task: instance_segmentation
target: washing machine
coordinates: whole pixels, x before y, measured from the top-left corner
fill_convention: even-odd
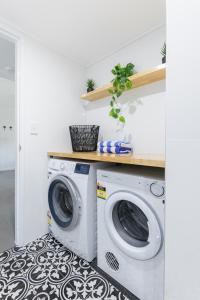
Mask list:
[[[116,280],[141,300],[163,300],[164,286],[164,234],[165,194],[164,171],[158,169],[138,167],[115,167],[97,171],[97,216],[98,222],[97,261],[98,267]]]
[[[97,239],[97,215],[96,192],[96,172],[98,167],[102,167],[102,163],[76,161],[50,158],[48,165],[48,176],[49,180],[48,193],[48,218],[49,230],[56,239],[73,252],[88,261],[92,261],[96,257]]]

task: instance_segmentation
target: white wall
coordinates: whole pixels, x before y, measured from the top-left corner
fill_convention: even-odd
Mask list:
[[[200,102],[199,73],[200,59],[198,54],[200,49],[199,36],[200,21],[199,16],[199,3],[196,1],[167,0],[167,60],[168,64],[167,79],[167,104],[166,163],[167,196],[166,207],[166,282],[165,300],[196,300],[200,299],[199,267],[200,261],[200,195],[199,191],[200,149]]]
[[[23,196],[21,200],[22,218],[21,228],[24,229],[20,236],[23,236],[22,243],[30,241],[47,232],[47,220],[46,216],[47,210],[47,151],[64,151],[71,150],[71,146],[68,128],[69,125],[76,122],[80,123],[83,117],[80,102],[80,88],[83,83],[83,70],[79,66],[56,54],[48,50],[37,43],[25,37],[22,44],[20,90],[22,113],[22,152],[24,189]],[[38,128],[38,135],[31,135],[31,130],[32,123],[36,124]]]
[[[117,121],[108,116],[108,112],[109,98],[89,103],[86,109],[86,117],[87,123],[99,124],[101,127],[101,133],[104,139],[120,138],[124,138],[133,142],[136,153],[164,153],[165,149],[165,81],[161,81],[153,84],[130,91],[121,97],[120,101],[123,105],[123,110],[127,121],[124,129],[117,125]],[[86,78],[93,78],[98,86],[108,83],[112,78],[111,69],[116,63],[126,64],[130,62],[134,63],[137,71],[145,70],[155,66],[161,64],[161,59],[160,50],[165,40],[165,29],[164,27],[147,34],[128,46],[115,53],[111,56],[87,68],[86,73]]]
[[[20,130],[20,135],[16,134],[21,147],[19,158],[20,163],[17,167],[19,182],[17,191],[16,220],[16,240],[17,244],[22,245],[37,238],[47,232],[47,185],[48,187],[47,173],[48,151],[64,151],[71,150],[71,146],[68,128],[69,124],[79,123],[83,123],[84,117],[82,105],[80,105],[80,100],[81,88],[84,82],[84,69],[77,64],[49,50],[26,36],[21,32],[5,22],[1,22],[0,27],[0,35],[9,33],[9,38],[17,39],[19,47],[17,53],[18,60],[17,77],[17,93],[19,102],[17,105],[17,123]],[[37,126],[37,135],[31,135],[31,129],[32,125]]]
[[[4,78],[0,78],[0,171],[10,170],[14,170],[15,166],[15,97],[14,93],[15,91],[14,82],[10,80]],[[3,126],[6,126],[6,129],[4,131]],[[9,126],[12,126],[12,130],[10,130]]]

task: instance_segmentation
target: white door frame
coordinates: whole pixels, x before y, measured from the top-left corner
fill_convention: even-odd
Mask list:
[[[22,144],[21,128],[22,124],[21,123],[22,107],[20,99],[20,80],[21,48],[21,37],[12,30],[10,30],[6,24],[0,23],[0,36],[14,43],[15,45],[15,148],[15,205],[15,245],[23,245],[23,232],[21,232],[22,226],[22,218],[23,216],[21,207],[23,187],[22,176],[23,169],[22,166],[22,156],[20,152],[20,147]]]

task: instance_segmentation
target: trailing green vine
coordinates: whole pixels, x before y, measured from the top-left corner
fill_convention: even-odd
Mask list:
[[[122,114],[117,99],[122,95],[124,91],[131,89],[133,85],[129,78],[131,76],[136,72],[134,72],[134,68],[135,66],[131,63],[129,63],[124,67],[119,64],[118,64],[113,68],[111,72],[115,76],[113,80],[111,81],[113,86],[109,91],[109,92],[112,96],[112,98],[110,102],[110,110],[109,115],[115,119],[118,119],[121,123],[125,123],[126,122],[125,118]]]

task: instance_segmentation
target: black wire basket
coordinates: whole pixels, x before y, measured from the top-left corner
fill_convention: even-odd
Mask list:
[[[95,125],[71,125],[73,126],[69,126],[70,133],[72,145],[72,148],[74,152],[88,152],[95,151],[97,150],[97,146],[99,131],[99,126]]]

